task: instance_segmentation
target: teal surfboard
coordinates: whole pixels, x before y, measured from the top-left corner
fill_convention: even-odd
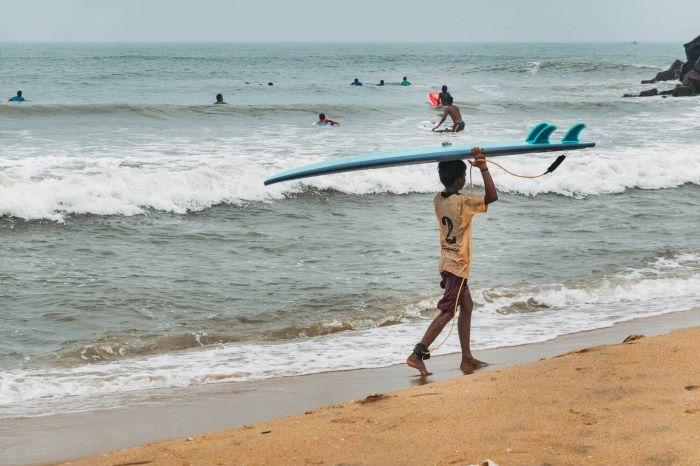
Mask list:
[[[356,170],[463,159],[472,157],[471,147],[482,147],[487,156],[500,156],[529,153],[560,151],[570,151],[594,147],[596,143],[579,141],[579,135],[586,125],[582,123],[578,123],[569,128],[560,142],[550,142],[550,137],[557,127],[543,121],[531,129],[524,141],[506,142],[475,142],[464,145],[454,145],[425,147],[406,150],[350,156],[308,165],[288,170],[277,174],[265,180],[264,184],[269,185],[281,182],[322,175]]]

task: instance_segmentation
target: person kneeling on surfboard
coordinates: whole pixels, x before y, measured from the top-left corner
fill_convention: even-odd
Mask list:
[[[440,284],[444,291],[444,295],[437,305],[440,314],[432,321],[420,342],[415,347],[412,354],[407,358],[406,363],[420,372],[422,376],[430,375],[423,361],[430,358],[429,347],[435,340],[449,321],[454,318],[459,306],[460,311],[457,323],[462,355],[460,367],[466,373],[487,364],[474,358],[470,349],[470,332],[473,304],[468,286],[471,255],[472,225],[473,215],[487,211],[487,206],[498,199],[496,188],[488,170],[483,149],[473,148],[474,161],[468,160],[471,165],[480,169],[485,189],[485,195],[463,194],[459,192],[466,184],[466,164],[461,160],[446,161],[438,163],[438,170],[441,183],[445,186],[445,190],[436,194],[434,200],[435,212],[440,232],[440,245],[441,253],[439,269],[442,279]]]
[[[335,126],[339,126],[339,122],[334,121],[329,119],[327,119],[325,114],[321,113],[320,115],[319,113],[319,120],[316,124],[320,126],[328,126],[326,125]]]
[[[459,132],[464,130],[465,124],[462,119],[461,113],[458,107],[453,104],[453,100],[451,96],[449,96],[443,101],[443,105],[446,105],[442,118],[438,124],[431,131],[436,131],[439,126],[446,120],[447,116],[450,116],[453,122],[453,125],[451,129],[447,129],[442,131],[453,132]]]

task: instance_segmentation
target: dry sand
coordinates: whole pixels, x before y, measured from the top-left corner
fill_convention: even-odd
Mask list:
[[[700,465],[700,328],[692,328],[621,344],[595,347],[528,364],[475,374],[333,406],[266,423],[138,447],[65,464],[90,466],[181,465],[472,465],[490,459],[502,465]]]

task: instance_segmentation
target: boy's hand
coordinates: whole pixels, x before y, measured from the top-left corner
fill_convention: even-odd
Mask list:
[[[482,148],[474,147],[472,149],[472,153],[475,157],[473,161],[468,159],[468,161],[471,165],[480,169],[481,170],[487,169],[486,159]]]

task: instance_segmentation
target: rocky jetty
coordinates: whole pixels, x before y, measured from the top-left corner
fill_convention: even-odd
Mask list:
[[[687,61],[676,60],[667,70],[660,72],[653,78],[649,80],[642,80],[641,84],[651,84],[662,81],[680,81],[675,88],[670,90],[659,92],[657,88],[648,89],[643,91],[638,94],[626,94],[622,97],[645,97],[659,95],[665,96],[670,95],[676,97],[697,95],[700,94],[700,35],[684,45],[686,57]]]

